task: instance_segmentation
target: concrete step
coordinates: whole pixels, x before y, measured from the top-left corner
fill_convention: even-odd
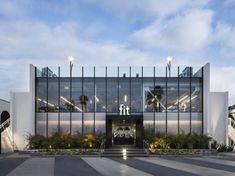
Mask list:
[[[133,148],[125,149],[125,151],[123,151],[123,148],[111,148],[109,149],[105,149],[103,153],[101,153],[101,157],[121,157],[125,156],[130,157],[147,157],[149,156],[147,152],[143,149]]]

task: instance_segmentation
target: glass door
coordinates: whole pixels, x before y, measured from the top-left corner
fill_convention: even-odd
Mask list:
[[[125,119],[126,120],[121,119],[117,120],[115,118],[112,123],[112,145],[135,145],[136,143],[136,125],[135,120]]]

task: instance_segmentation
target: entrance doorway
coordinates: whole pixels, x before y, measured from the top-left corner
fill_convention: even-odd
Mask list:
[[[135,120],[130,119],[126,120],[122,120],[116,119],[112,121],[112,145],[135,145],[136,141],[136,127]]]
[[[116,146],[116,147],[126,145],[135,146],[141,148],[143,147],[143,115],[120,116],[118,116],[120,115],[106,115],[106,146],[107,148],[111,147]]]

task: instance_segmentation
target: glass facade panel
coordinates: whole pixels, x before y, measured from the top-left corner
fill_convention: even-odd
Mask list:
[[[47,130],[47,114],[45,113],[36,113],[36,133],[40,135],[46,136]]]
[[[168,78],[167,81],[167,112],[173,112],[177,113],[178,111],[178,78]]]
[[[72,113],[72,131],[71,129],[72,133],[73,134],[82,133],[82,113]]]
[[[134,78],[141,78],[142,76],[142,67],[131,67],[131,77]]]
[[[95,81],[95,112],[106,112],[106,84],[105,80],[107,79],[103,78],[96,78]]]
[[[46,112],[48,111],[47,104],[47,79],[45,78],[36,78],[36,84],[35,82],[36,90],[36,112]]]
[[[154,131],[154,113],[144,113],[144,117],[143,121],[144,125],[144,130],[147,130]]]
[[[128,77],[126,78],[119,78],[119,105],[122,104],[125,106],[129,106],[130,108],[130,78]]]
[[[155,131],[161,133],[166,133],[166,113],[158,112],[159,113],[155,113]]]
[[[179,133],[182,134],[186,134],[190,133],[190,113],[180,113],[179,116]]]
[[[93,133],[94,125],[94,113],[86,113],[82,114],[84,115],[84,132],[85,134],[89,134]]]
[[[117,78],[107,78],[107,112],[110,113],[116,113],[120,112],[118,110],[118,105],[119,107],[118,102],[119,104],[118,99],[118,82]]]
[[[179,80],[179,112],[190,112],[190,78],[186,78],[180,77]]]
[[[165,112],[166,110],[166,95],[167,97],[166,88],[166,79],[164,78],[155,78],[155,87],[154,92],[156,101],[155,106],[156,104],[156,112]]]
[[[59,110],[59,104],[58,106],[59,98],[59,92],[58,88],[59,90],[58,84],[59,86],[58,79],[59,81],[58,77],[54,78],[50,78],[52,77],[48,78],[48,112],[58,112]]]
[[[167,134],[177,134],[178,132],[178,115],[175,113],[167,113]]]
[[[191,81],[191,112],[202,112],[202,79],[200,78],[192,78]]]
[[[68,134],[70,133],[70,113],[60,113],[60,132]]]
[[[76,112],[81,113],[82,111],[82,106],[83,102],[82,99],[83,101],[82,96],[83,98],[82,93],[82,78],[72,78],[72,103],[74,104],[74,108],[70,109],[73,111],[71,112]]]
[[[49,136],[57,132],[58,132],[58,113],[48,113],[48,134]]]
[[[202,134],[202,113],[192,113],[191,115],[192,119],[192,123],[191,121],[192,125],[192,130],[191,128],[192,132],[193,133]]]
[[[95,116],[95,131],[96,135],[98,133],[105,133],[105,128],[106,114],[104,113],[96,113]]]
[[[158,90],[154,86],[154,78],[143,78],[143,87],[144,95],[143,93],[144,97],[144,112],[153,112],[157,109],[156,108],[158,102],[158,98],[160,97],[157,97]]]
[[[81,103],[83,107],[83,111],[86,112],[93,112],[94,110],[94,99],[95,101],[94,92],[94,78],[84,78],[83,87],[83,95],[79,97],[80,103]]]
[[[134,113],[139,113],[143,112],[143,107],[142,103],[143,99],[142,92],[143,91],[142,88],[142,79],[140,78],[132,78],[131,81],[131,96],[130,94],[131,100],[131,111],[132,115]]]
[[[68,112],[73,111],[74,107],[74,100],[70,100],[70,78],[68,77],[63,77],[65,78],[60,78],[60,112]]]

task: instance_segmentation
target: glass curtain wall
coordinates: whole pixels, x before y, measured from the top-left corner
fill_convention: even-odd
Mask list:
[[[65,133],[84,133],[105,132],[105,119],[106,113],[111,114],[119,114],[119,105],[123,104],[130,107],[130,111],[131,115],[138,114],[143,114],[144,118],[144,129],[164,133],[188,133],[193,132],[202,134],[202,126],[203,114],[202,110],[203,98],[203,86],[202,69],[193,75],[191,67],[187,67],[177,74],[172,74],[170,78],[166,68],[150,67],[111,67],[93,68],[95,67],[84,68],[80,68],[73,72],[76,77],[60,76],[60,69],[54,69],[44,68],[40,71],[36,69],[35,95],[36,123],[36,133],[47,136],[58,131]],[[165,70],[165,74],[162,74]]]

